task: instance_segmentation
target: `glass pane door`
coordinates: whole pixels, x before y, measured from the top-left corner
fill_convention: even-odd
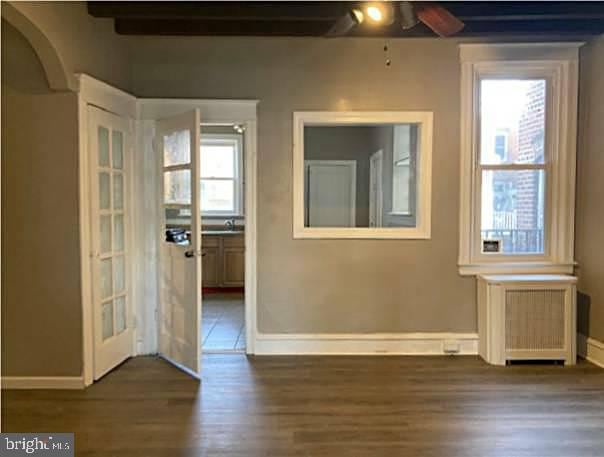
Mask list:
[[[91,258],[91,283],[93,291],[92,311],[94,323],[94,343],[93,376],[95,381],[134,354],[133,328],[129,325],[132,308],[130,290],[129,266],[131,262],[131,240],[128,234],[132,208],[129,203],[130,155],[132,138],[129,119],[108,112],[89,105],[88,110],[89,167],[91,208],[90,219],[91,250],[93,254]]]
[[[98,179],[98,226],[96,227],[98,244],[98,270],[97,281],[99,302],[97,305],[101,307],[101,340],[105,341],[125,331],[127,327],[127,284],[126,261],[127,247],[124,223],[127,209],[125,184],[126,180],[124,165],[124,132],[100,124],[97,129],[98,153],[97,173]]]

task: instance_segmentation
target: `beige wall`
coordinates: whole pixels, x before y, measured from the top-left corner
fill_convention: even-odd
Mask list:
[[[459,165],[459,67],[457,43],[448,39],[391,40],[390,47],[393,63],[389,68],[384,65],[383,41],[378,39],[264,38],[145,38],[132,38],[133,91],[141,96],[231,98],[256,98],[260,100],[258,122],[259,192],[258,324],[262,332],[422,332],[441,331],[472,332],[476,330],[476,313],[474,279],[460,277],[457,272]],[[430,110],[434,112],[432,240],[292,240],[292,113],[296,110]]]
[[[22,5],[52,37],[70,70],[85,72],[142,96],[259,99],[259,256],[258,323],[262,332],[385,332],[476,331],[475,281],[457,274],[459,163],[459,71],[457,41],[436,39],[390,40],[392,67],[385,67],[381,39],[261,38],[127,38],[112,36],[110,22],[94,20],[86,16],[83,2]],[[3,374],[79,375],[81,370],[81,322],[78,247],[76,99],[74,94],[50,94],[40,80],[40,67],[32,60],[31,49],[17,60],[23,71],[3,60],[2,132],[3,238]],[[292,240],[292,112],[296,110],[429,110],[434,112],[432,235],[431,240]],[[591,296],[589,334],[604,340],[602,270],[595,246],[602,246],[601,176],[602,162],[602,62],[603,40],[585,49],[583,59],[581,141],[579,164],[577,248],[581,269],[581,290]],[[3,35],[3,59],[8,56]]]
[[[576,245],[576,257],[579,264],[578,272],[579,276],[579,329],[582,333],[604,342],[604,159],[604,36],[600,36],[582,49],[581,56],[580,115],[579,125],[577,192]]]
[[[128,56],[127,39],[114,33],[113,19],[98,19],[88,15],[87,11],[86,2],[66,2],[62,1],[42,2],[24,2],[18,1],[2,6],[16,9],[17,13],[33,23],[52,44],[63,62],[65,71],[70,79],[73,74],[82,72],[126,90],[130,89],[130,74],[128,62]],[[5,15],[12,17],[16,13],[9,11]]]
[[[2,374],[6,376],[76,376],[82,373],[82,334],[79,265],[77,144],[77,96],[72,93],[50,93],[41,66],[33,50],[18,32],[3,22],[2,27],[2,285]]]

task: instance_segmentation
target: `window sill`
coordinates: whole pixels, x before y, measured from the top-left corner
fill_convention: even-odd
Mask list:
[[[392,211],[394,212],[388,212],[387,214],[391,216],[406,216],[411,217],[412,215],[411,213],[405,212],[396,212]]]
[[[475,276],[485,274],[572,274],[576,263],[529,262],[494,262],[492,263],[468,264],[459,264],[459,274],[463,276]]]
[[[210,214],[202,212],[201,216],[202,218],[213,219],[243,219],[244,217],[243,215],[239,214],[224,214],[210,213]]]
[[[431,236],[429,227],[379,227],[375,228],[361,227],[333,228],[307,227],[294,227],[294,239],[430,239]]]

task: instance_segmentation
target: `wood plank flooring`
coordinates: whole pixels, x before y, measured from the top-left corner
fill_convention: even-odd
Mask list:
[[[351,456],[452,457],[599,457],[604,456],[604,370],[584,362],[575,367],[528,365],[505,367],[490,367],[476,357],[261,357],[251,358],[236,354],[204,356],[203,380],[200,384],[160,359],[149,357],[134,358],[85,391],[3,391],[3,431],[33,431],[76,432],[76,456],[164,457],[193,456],[254,457],[258,456],[295,457]]]

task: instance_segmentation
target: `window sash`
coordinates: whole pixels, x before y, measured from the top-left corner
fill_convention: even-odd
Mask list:
[[[231,211],[204,210],[202,206],[202,216],[243,216],[243,160],[242,139],[240,135],[228,134],[202,134],[201,145],[203,155],[203,145],[224,146],[229,146],[233,147],[235,156],[233,165],[234,169],[233,177],[200,177],[201,182],[208,181],[231,181],[233,186],[233,203],[234,209]]]
[[[474,232],[472,236],[472,248],[474,260],[483,263],[507,261],[521,262],[538,261],[547,261],[551,256],[552,217],[551,196],[551,144],[552,128],[555,124],[552,120],[553,98],[553,87],[552,76],[549,72],[537,71],[510,70],[510,71],[479,74],[474,81],[474,89],[477,96],[474,112],[474,140],[476,145],[473,155],[475,191],[472,196],[473,200]],[[481,85],[483,80],[507,80],[528,80],[541,79],[545,81],[544,155],[543,163],[518,163],[496,164],[482,163],[481,136],[482,127],[481,122],[481,105],[480,101]],[[488,170],[503,171],[543,170],[545,183],[544,196],[543,252],[528,253],[518,252],[482,253],[482,208],[483,184],[482,180],[483,172]]]

